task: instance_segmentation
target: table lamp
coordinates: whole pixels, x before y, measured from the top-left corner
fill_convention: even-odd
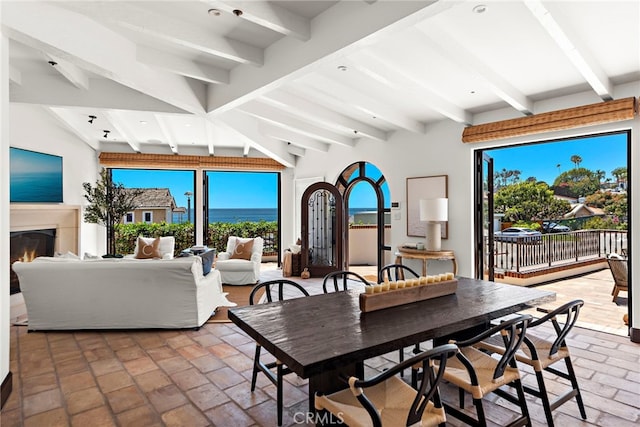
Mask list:
[[[420,220],[426,222],[426,251],[441,251],[441,222],[448,220],[448,198],[436,198],[434,199],[424,199],[419,201]]]

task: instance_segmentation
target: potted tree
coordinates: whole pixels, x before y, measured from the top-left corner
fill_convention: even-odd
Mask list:
[[[82,184],[85,192],[84,198],[88,201],[88,205],[85,209],[84,214],[84,220],[89,223],[100,224],[106,226],[107,234],[107,251],[109,256],[115,256],[116,249],[115,228],[115,224],[121,220],[125,214],[137,208],[136,199],[143,191],[139,189],[126,189],[122,183],[114,183],[111,178],[111,173],[106,169],[102,169],[99,177],[94,186],[87,182]]]

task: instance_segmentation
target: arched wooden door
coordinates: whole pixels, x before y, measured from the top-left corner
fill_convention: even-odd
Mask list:
[[[325,182],[310,185],[303,194],[301,204],[301,228],[302,240],[301,245],[302,267],[308,269],[312,277],[322,277],[331,272],[345,269],[344,254],[345,241],[344,230],[344,206],[342,196],[336,187]]]

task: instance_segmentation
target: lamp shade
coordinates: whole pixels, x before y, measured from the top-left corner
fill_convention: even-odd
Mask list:
[[[432,222],[437,221],[448,221],[448,198],[436,198],[434,199],[423,199],[419,201],[420,221]]]

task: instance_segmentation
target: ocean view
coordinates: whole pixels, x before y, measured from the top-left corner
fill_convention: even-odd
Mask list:
[[[209,222],[226,222],[233,223],[246,221],[257,222],[262,220],[269,221],[277,221],[277,208],[223,208],[221,209],[209,209]],[[188,217],[186,213],[182,214],[173,213],[173,222],[176,223],[186,222]],[[358,212],[371,211],[375,211],[377,208],[349,208],[349,215],[351,216]],[[194,212],[192,208],[190,216],[193,222]]]

